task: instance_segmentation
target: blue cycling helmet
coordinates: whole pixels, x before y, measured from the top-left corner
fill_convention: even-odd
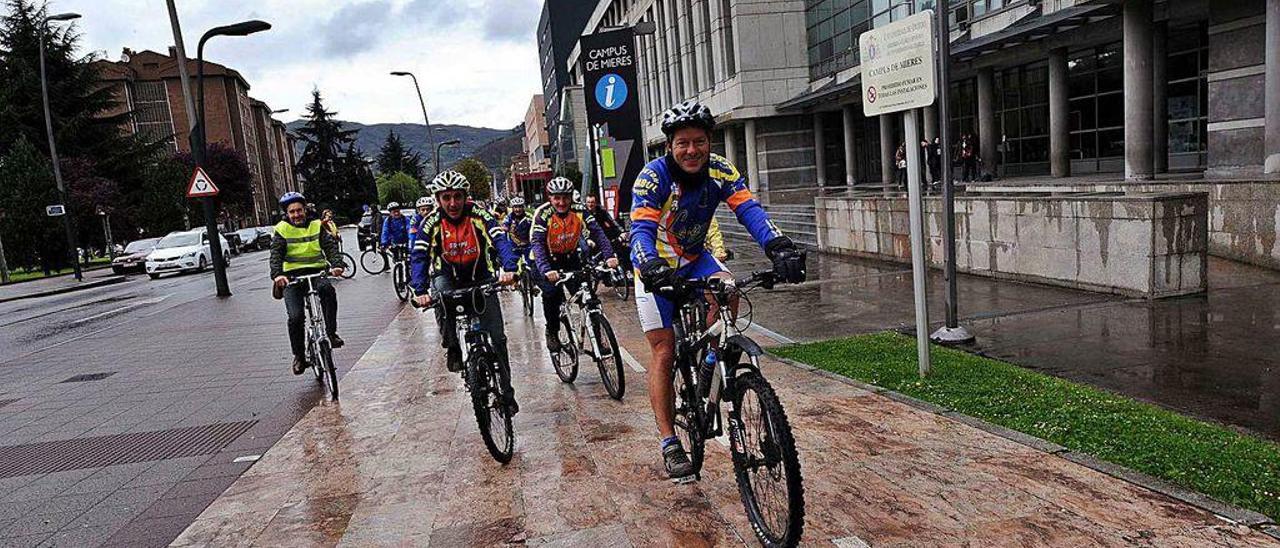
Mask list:
[[[281,196],[279,200],[279,204],[282,209],[287,209],[288,205],[293,202],[301,202],[305,204],[306,200],[303,194],[296,192],[287,192]]]

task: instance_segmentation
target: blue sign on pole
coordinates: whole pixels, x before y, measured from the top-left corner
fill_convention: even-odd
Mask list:
[[[595,95],[597,103],[604,109],[610,111],[618,109],[625,103],[628,96],[628,88],[624,79],[615,73],[610,73],[603,76],[597,83],[595,89]]]

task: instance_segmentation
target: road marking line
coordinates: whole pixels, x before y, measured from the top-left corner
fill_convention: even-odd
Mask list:
[[[231,462],[235,463],[248,462],[253,462],[259,460],[263,455],[246,455],[244,456],[237,457]]]
[[[169,294],[160,297],[129,304],[118,308],[92,315],[88,317],[73,321],[68,325],[78,325],[108,316],[116,315],[135,308],[152,304],[158,304],[174,294]]]
[[[845,538],[833,539],[831,542],[838,548],[870,548],[870,545],[858,537],[856,536],[843,537]]]
[[[618,346],[624,361],[634,372],[643,374],[646,373],[646,369],[632,356],[626,348],[621,345]]]

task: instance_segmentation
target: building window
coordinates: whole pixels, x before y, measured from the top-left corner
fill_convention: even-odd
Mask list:
[[[1168,56],[1166,68],[1168,77],[1167,92],[1169,165],[1171,169],[1202,169],[1207,162],[1208,43],[1205,23],[1194,26],[1169,29],[1167,46]]]
[[[154,142],[163,142],[172,151],[177,151],[177,145],[174,137],[175,133],[167,93],[167,88],[164,82],[134,82],[133,87],[135,132],[146,140]]]
[[[726,65],[728,69],[728,76],[731,78],[737,75],[737,68],[735,50],[735,45],[733,21],[731,5],[731,0],[721,0],[721,5],[722,17],[725,40],[725,51]]]
[[[953,146],[959,143],[962,135],[977,136],[977,104],[976,79],[970,78],[954,82],[951,87],[949,97],[949,113],[951,121],[949,128],[949,143]]]
[[[694,8],[692,0],[684,0],[684,5],[685,45],[689,54],[689,59],[690,63],[689,67],[693,89],[689,90],[689,94],[696,96],[697,92],[703,87],[699,73],[699,57],[696,44],[697,40],[694,23],[695,15]]]
[[[1002,70],[995,75],[996,125],[999,132],[1000,162],[1004,175],[1016,175],[1048,172],[1048,66],[1042,63]]]
[[[707,84],[709,87],[713,85],[717,78],[714,61],[712,31],[712,19],[710,9],[710,4],[711,0],[700,0],[699,5],[701,9],[701,14],[703,25],[703,30],[704,56],[703,61],[709,81]]]
[[[1123,134],[1124,116],[1123,73],[1121,44],[1119,42],[1068,53],[1068,97],[1069,152],[1073,171],[1083,173],[1106,171],[1117,171],[1123,168],[1124,139]]]

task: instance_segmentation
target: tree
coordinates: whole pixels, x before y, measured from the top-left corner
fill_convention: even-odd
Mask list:
[[[141,199],[131,217],[133,228],[126,232],[117,232],[123,234],[137,234],[153,237],[162,236],[172,231],[188,228],[191,219],[201,219],[202,214],[196,204],[185,197],[186,188],[191,172],[189,165],[175,156],[158,161],[149,169],[142,188]]]
[[[100,76],[93,64],[94,55],[76,57],[79,38],[73,25],[49,24],[47,34],[41,31],[41,23],[47,14],[45,7],[37,7],[28,0],[8,0],[9,13],[0,20],[0,107],[0,156],[12,149],[21,138],[47,158],[49,157],[41,92],[39,48],[41,35],[45,41],[51,115],[60,158],[64,160],[83,159],[91,177],[114,182],[122,192],[121,198],[137,198],[132,191],[140,187],[147,170],[163,144],[149,142],[120,130],[130,122],[131,113],[121,110],[112,88],[101,85]]]
[[[492,196],[491,184],[492,180],[489,170],[477,159],[470,157],[460,161],[450,168],[465,176],[470,184],[470,196],[475,200],[490,200]]]
[[[410,153],[399,136],[394,131],[390,131],[378,155],[375,160],[378,174],[393,174],[399,172],[407,174],[420,181],[424,178],[424,167],[420,153]]]
[[[347,130],[336,118],[336,112],[329,111],[324,107],[319,90],[313,90],[313,102],[307,107],[306,124],[297,131],[304,144],[303,152],[298,161],[297,172],[306,182],[308,199],[321,209],[330,208],[342,219],[358,218],[362,205],[376,200],[376,185],[364,155],[354,146],[356,130]]]
[[[60,224],[56,218],[45,216],[45,206],[58,203],[58,196],[48,160],[30,143],[23,137],[19,137],[10,148],[8,154],[0,157],[0,225],[0,231],[4,236],[4,251],[10,267],[30,268],[40,264],[47,270],[65,265],[67,257],[66,240]]]
[[[378,203],[387,204],[394,201],[404,205],[412,206],[424,192],[419,182],[410,175],[402,172],[396,172],[392,174],[381,174],[377,176]]]

